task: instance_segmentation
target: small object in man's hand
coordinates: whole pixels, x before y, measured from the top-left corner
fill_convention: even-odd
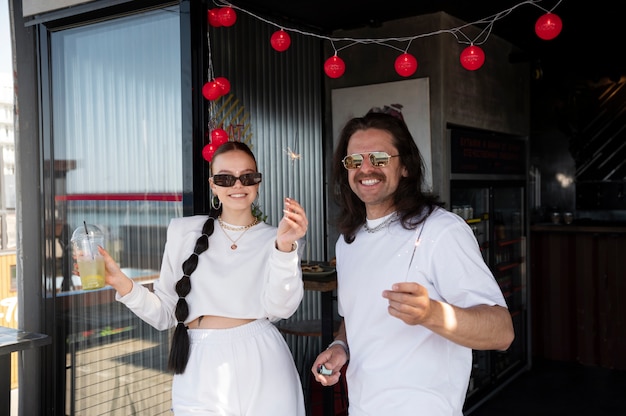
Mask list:
[[[330,375],[332,374],[332,370],[327,369],[324,365],[319,365],[317,371],[319,374],[326,375]]]

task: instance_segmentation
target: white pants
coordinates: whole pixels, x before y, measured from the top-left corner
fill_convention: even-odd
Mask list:
[[[229,329],[189,329],[190,345],[190,356],[185,372],[174,376],[172,392],[173,411],[175,416],[200,415],[243,416],[305,416],[303,393],[299,376],[290,351],[283,337],[273,324],[266,319],[261,319],[241,326]]]

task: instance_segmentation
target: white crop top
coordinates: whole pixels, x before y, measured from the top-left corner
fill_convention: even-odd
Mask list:
[[[191,291],[186,297],[190,313],[184,323],[190,322],[202,315],[209,315],[248,319],[268,318],[271,322],[288,318],[296,311],[303,297],[303,285],[298,250],[286,253],[278,250],[275,246],[277,228],[262,222],[250,228],[237,242],[237,250],[231,250],[232,242],[226,237],[218,221],[214,221],[215,229],[209,240],[209,248],[199,256],[197,269],[190,275]],[[163,330],[176,326],[175,309],[179,297],[175,290],[176,283],[183,275],[182,264],[192,254],[197,240],[201,235],[203,226],[208,216],[197,216],[172,219],[167,230],[167,239],[159,279],[154,282],[154,292],[135,282],[131,291],[123,297],[116,294],[116,299],[127,306],[139,317],[157,329]],[[237,233],[226,230],[235,239]]]

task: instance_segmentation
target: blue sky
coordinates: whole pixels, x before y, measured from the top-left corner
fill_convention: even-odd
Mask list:
[[[10,26],[8,8],[8,0],[0,0],[0,73],[12,73],[12,58],[11,53],[10,30]]]

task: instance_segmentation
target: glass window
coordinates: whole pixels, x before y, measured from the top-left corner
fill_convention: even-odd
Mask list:
[[[80,280],[74,275],[70,240],[73,230],[86,224],[94,224],[104,232],[106,247],[127,274],[141,284],[150,286],[158,274],[165,240],[165,230],[171,218],[182,216],[182,147],[180,28],[178,6],[59,30],[50,34],[52,121],[52,160],[54,207],[54,241],[46,250],[47,261],[56,271],[48,278],[46,290],[56,301],[55,336],[66,340],[66,362],[57,370],[63,377],[66,414],[149,415],[170,414],[170,394],[171,376],[166,369],[169,346],[169,331],[159,332],[137,318],[123,305],[115,301],[113,289],[83,290]]]

